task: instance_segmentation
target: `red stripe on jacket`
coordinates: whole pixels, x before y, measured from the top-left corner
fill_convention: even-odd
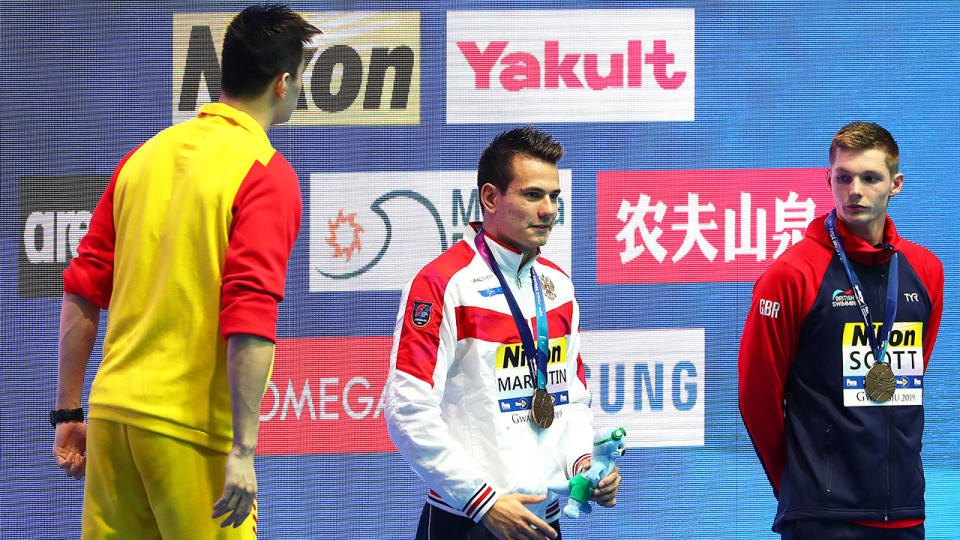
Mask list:
[[[745,426],[775,493],[779,493],[786,457],[786,440],[783,401],[787,379],[794,360],[800,333],[807,315],[815,301],[822,279],[834,253],[811,242],[795,246],[771,265],[757,281],[741,340],[738,358],[739,388],[739,409]],[[760,315],[760,301],[772,299],[780,303],[782,311],[777,319]]]
[[[299,231],[302,211],[301,195],[297,177],[283,156],[277,151],[265,167],[256,160],[236,193],[232,207],[233,215],[223,269],[220,308],[221,332],[224,338],[236,333],[253,334],[275,341],[278,304],[283,299],[288,259]]]
[[[446,288],[453,275],[468,265],[476,254],[466,242],[459,242],[422,269],[411,283],[404,312],[397,353],[396,368],[433,386],[433,373],[436,365],[440,339],[439,332],[443,317],[443,300]],[[421,327],[413,323],[413,309],[416,302],[429,304],[429,316]]]
[[[114,261],[116,237],[113,215],[113,200],[117,179],[121,170],[129,159],[143,145],[141,144],[124,156],[115,168],[110,181],[92,215],[87,232],[78,246],[78,254],[63,273],[63,291],[82,296],[102,309],[108,309],[112,293]]]
[[[456,306],[457,340],[472,338],[495,343],[520,343],[521,339],[515,322],[512,315],[484,308],[472,306]],[[573,305],[572,300],[547,312],[549,334],[550,339],[564,336],[570,334],[572,325]],[[534,317],[527,321],[532,327],[537,323]]]

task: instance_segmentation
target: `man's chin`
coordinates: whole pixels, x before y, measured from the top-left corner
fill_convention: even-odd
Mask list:
[[[542,234],[538,234],[531,238],[530,241],[531,248],[538,248],[543,246],[547,243],[549,236],[549,232],[547,232]]]
[[[845,211],[840,213],[841,220],[848,224],[857,225],[867,224],[872,221],[874,217],[872,215],[869,211],[863,210],[865,211]]]

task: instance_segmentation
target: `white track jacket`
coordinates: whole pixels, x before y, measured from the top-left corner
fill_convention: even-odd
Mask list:
[[[427,503],[478,522],[503,493],[546,494],[548,485],[556,485],[577,474],[592,450],[593,424],[583,366],[580,357],[579,311],[571,279],[553,263],[539,257],[520,268],[522,254],[486,235],[487,243],[536,338],[536,311],[530,268],[538,272],[545,295],[550,342],[547,387],[555,401],[555,419],[551,427],[542,431],[531,419],[530,405],[534,387],[523,355],[520,336],[497,278],[477,252],[474,241],[478,224],[471,224],[463,239],[423,268],[404,290],[396,325],[387,385],[386,420],[390,436],[401,453],[430,488]],[[544,502],[529,508],[550,523],[559,515],[560,502],[552,492]]]

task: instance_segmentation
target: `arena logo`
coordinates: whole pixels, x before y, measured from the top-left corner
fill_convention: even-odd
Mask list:
[[[825,171],[821,169],[758,169],[754,170],[602,171],[597,174],[597,278],[599,283],[664,283],[753,281],[788,248],[801,240],[808,225],[833,207],[832,198],[823,181]]]
[[[313,173],[310,177],[309,233],[309,288],[310,292],[369,290],[399,290],[427,263],[461,239],[469,221],[482,221],[475,171],[417,171],[413,172]],[[560,196],[557,220],[542,254],[569,273],[571,266],[571,170],[560,169]]]
[[[318,38],[320,45],[309,60],[303,74],[303,90],[288,125],[387,125],[420,124],[420,37],[419,12],[365,12],[313,12],[301,13],[307,20],[323,30],[324,34]],[[220,94],[220,56],[224,31],[234,13],[176,13],[173,22],[173,123],[193,118],[201,104],[218,101]]]
[[[258,453],[268,455],[391,452],[396,450],[387,432],[384,414],[387,368],[382,361],[343,362],[343,351],[349,351],[353,358],[384,359],[389,357],[393,340],[390,336],[365,337],[283,338],[277,340],[276,362],[260,411],[261,426]],[[628,432],[627,445],[635,447],[677,446],[702,446],[704,442],[704,329],[673,329],[664,330],[589,331],[582,333],[582,355],[586,365],[587,385],[593,396],[592,409],[598,426],[624,426]],[[609,343],[621,344],[617,360],[609,360]],[[558,395],[566,397],[566,385],[558,379]],[[521,417],[511,412],[510,422]],[[518,397],[527,394],[519,389]]]
[[[92,213],[110,179],[108,175],[82,175],[78,176],[29,176],[20,178],[20,197],[22,222],[22,240],[19,252],[19,294],[24,297],[59,297],[62,293],[62,273],[76,254],[81,240],[87,232]]]
[[[447,13],[447,118],[449,123],[498,123],[506,121],[566,121],[570,122],[679,121],[694,119],[695,42],[694,37],[695,13],[693,9],[651,9],[647,10],[457,11]]]

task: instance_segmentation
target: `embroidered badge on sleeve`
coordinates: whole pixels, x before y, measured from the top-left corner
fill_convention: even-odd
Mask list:
[[[411,322],[418,327],[424,327],[430,320],[431,316],[432,302],[424,302],[414,301],[411,316]]]

